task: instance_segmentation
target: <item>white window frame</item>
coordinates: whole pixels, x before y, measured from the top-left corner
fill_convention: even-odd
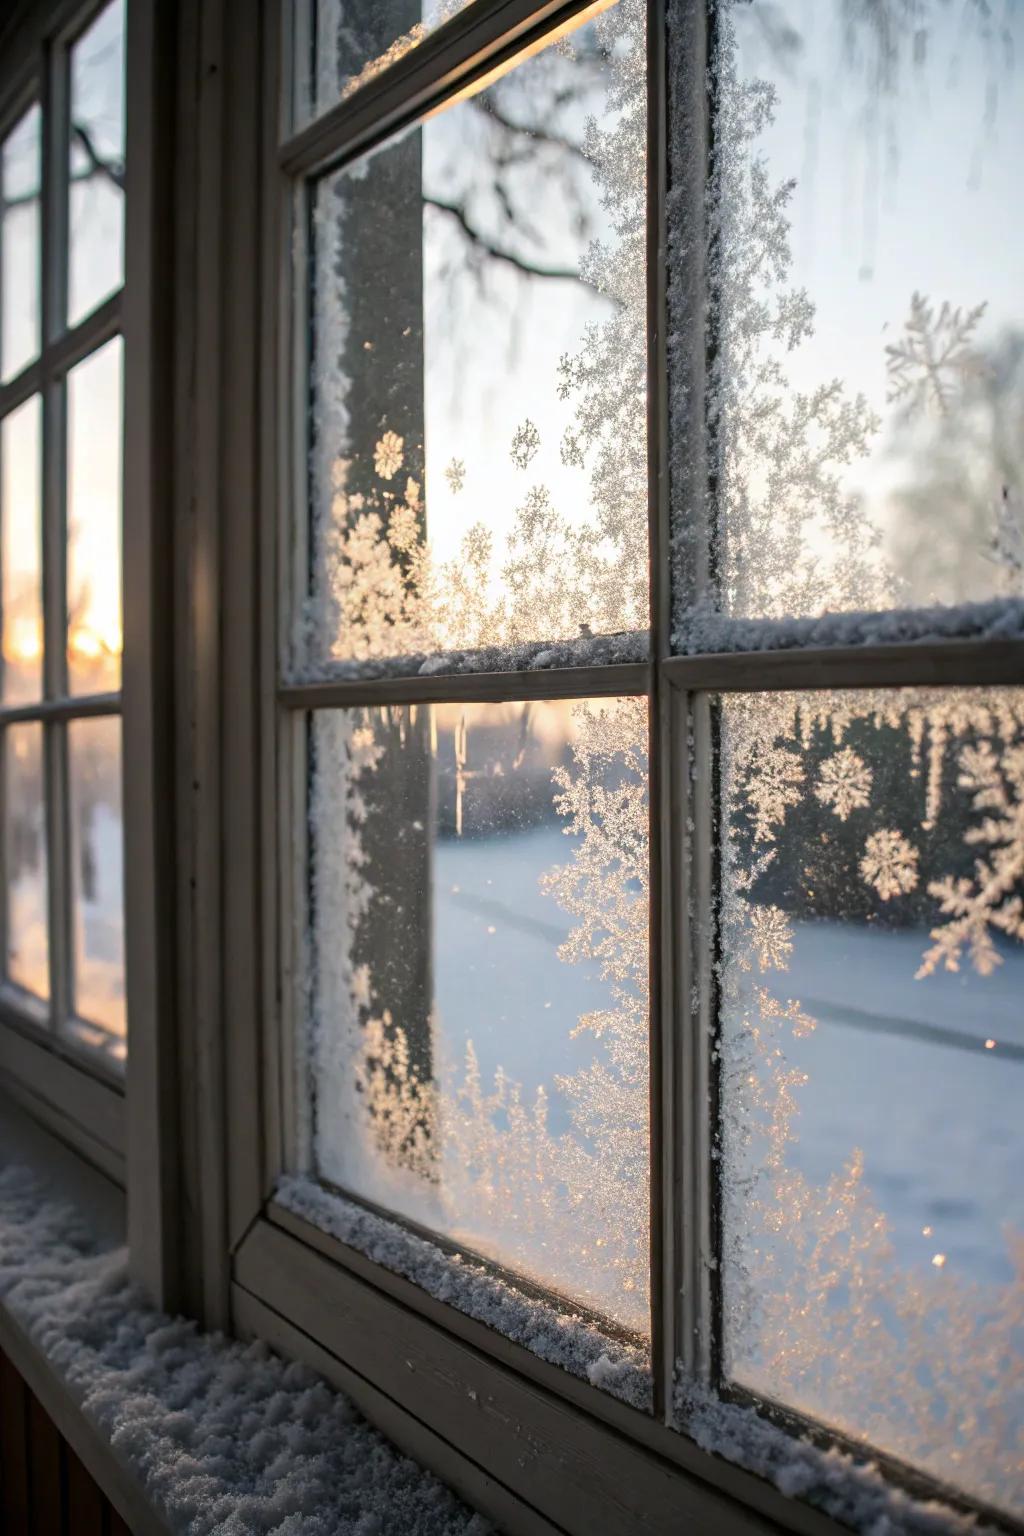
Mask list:
[[[67,139],[64,118],[69,46],[103,9],[103,0],[44,0],[23,6],[9,22],[0,69],[0,117],[5,131],[33,99],[43,111],[42,351],[38,358],[0,390],[0,414],[40,389],[51,418],[43,467],[44,544],[51,550],[46,581],[47,698],[39,707],[0,710],[0,719],[39,718],[49,723],[104,713],[121,715],[125,889],[125,950],[128,1051],[127,1068],[114,1070],[94,1053],[41,1028],[7,991],[0,1000],[0,1081],[5,1091],[52,1133],[126,1193],[133,1268],[157,1301],[172,1302],[180,1292],[180,1218],[176,1084],[173,685],[170,488],[173,309],[167,313],[173,248],[168,241],[174,190],[168,154],[175,98],[166,63],[173,55],[176,8],[170,0],[128,0],[126,27],[125,269],[121,288],[70,331],[58,326],[66,280]],[[124,338],[122,605],[124,644],[120,693],[86,699],[56,697],[54,665],[64,649],[64,424],[60,395],[68,370],[116,334]],[[51,914],[67,906],[67,861],[55,872],[51,853]],[[48,752],[49,804],[59,808],[63,765]],[[51,837],[50,847],[66,849],[66,840]]]

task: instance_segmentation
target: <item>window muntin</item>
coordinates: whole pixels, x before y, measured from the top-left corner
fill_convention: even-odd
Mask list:
[[[310,881],[312,1157],[318,1176],[467,1246],[642,1335],[648,1333],[648,899],[647,700],[606,699],[379,707],[317,713],[311,723]]]
[[[10,982],[46,1001],[50,993],[47,835],[44,785],[44,729],[37,721],[8,725],[4,733],[4,853],[6,886],[5,928],[6,934],[5,976]]]
[[[1017,146],[1024,131],[1024,11],[1011,5],[996,27],[983,6],[906,8],[887,31],[890,12],[784,0],[766,26],[766,5],[735,6],[729,13],[730,47],[716,76],[719,146],[713,171],[716,314],[713,363],[716,589],[711,610],[679,615],[678,649],[785,644],[786,621],[794,617],[980,602],[1024,592],[1024,473],[1019,448],[1024,407],[1024,311],[1017,277],[1022,223]],[[726,619],[770,621],[730,637]]]
[[[295,51],[293,98],[293,129],[297,129],[348,98],[421,43],[431,32],[466,8],[474,0],[401,0],[400,4],[348,6],[341,0],[293,0]]]
[[[721,1002],[725,1371],[733,1381],[873,1443],[996,1505],[1013,1509],[1022,1496],[1016,1428],[1021,1418],[1022,1281],[1017,1250],[1024,1225],[1020,1105],[1024,1068],[1024,920],[1019,906],[1024,857],[1024,693],[1016,689],[883,690],[727,696],[719,702],[723,821],[720,937],[723,959]]]
[[[312,598],[295,638],[300,668],[392,659],[410,672],[438,654],[497,648],[491,666],[515,666],[517,649],[568,641],[564,661],[595,659],[589,636],[618,636],[615,661],[644,655],[648,618],[645,192],[646,120],[645,39],[640,14],[618,5],[341,172],[322,176],[313,189]]]
[[[69,372],[67,379],[67,652],[68,689],[73,695],[112,692],[120,686],[122,638],[121,603],[121,531],[123,344],[117,336]]]
[[[68,325],[75,326],[122,285],[124,272],[125,50],[124,44],[125,0],[113,0],[69,49],[70,103],[68,182]]]
[[[3,618],[3,642],[2,703],[19,704],[41,699],[43,692],[42,488],[42,401],[36,394],[0,422],[0,596]]]
[[[0,218],[0,380],[7,381],[32,362],[39,352],[41,328],[40,298],[41,184],[41,112],[38,104],[33,104],[0,144],[0,192],[3,202]]]

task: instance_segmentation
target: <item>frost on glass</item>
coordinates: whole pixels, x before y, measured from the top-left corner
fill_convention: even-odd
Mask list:
[[[117,716],[72,721],[68,727],[71,851],[73,1012],[77,1017],[72,1032],[87,1044],[105,1046],[115,1059],[123,1058],[125,1030],[123,835],[121,784],[121,723]]]
[[[1004,1508],[1024,1504],[1024,1180],[1024,691],[947,689],[736,696],[719,704],[723,809],[720,1002],[725,1370],[734,1381],[858,1436]]]
[[[0,145],[0,380],[6,381],[18,373],[38,355],[40,343],[41,141],[42,116],[38,106],[33,104]]]
[[[42,499],[42,403],[36,394],[0,422],[0,602],[2,606],[2,685],[0,691],[4,704],[17,704],[41,699],[43,688]]]
[[[114,691],[120,687],[122,642],[121,574],[123,341],[117,336],[70,371],[67,380],[67,658],[69,691],[75,695]]]
[[[779,644],[789,617],[981,603],[1024,593],[1024,306],[1019,278],[1024,252],[1019,146],[1024,136],[1024,6],[938,0],[756,0],[750,5],[721,0],[713,80],[719,103],[709,204],[711,276],[715,299],[710,390],[714,591],[678,615],[676,644],[682,650]],[[701,502],[697,464],[676,466],[691,486],[687,527],[679,529],[680,593],[688,588]],[[734,620],[760,621],[757,628],[729,629]]]
[[[407,670],[430,669],[439,654],[495,647],[494,666],[513,649],[569,641],[584,659],[597,636],[633,636],[637,655],[646,652],[647,607],[645,226],[646,80],[643,4],[621,0],[602,15],[340,173],[334,171],[317,183],[313,212],[313,420],[309,600],[297,626],[293,664],[297,673],[390,660]]]
[[[44,999],[49,996],[48,906],[48,880],[44,781],[44,741],[42,724],[31,722],[8,725],[4,741],[4,813],[3,844],[6,914],[6,976],[10,981]]]
[[[294,66],[293,125],[296,129],[347,99],[417,47],[433,31],[466,8],[473,0],[399,0],[383,5],[374,0],[361,0],[355,5],[346,0],[293,0],[292,25]]]
[[[75,325],[122,285],[124,264],[124,171],[126,140],[125,111],[125,8],[123,0],[116,0],[102,12],[70,50],[70,107],[68,163],[68,324]]]
[[[312,1171],[320,1178],[410,1219],[644,1336],[648,1330],[648,912],[646,700],[610,699],[571,702],[380,707],[317,714],[311,732],[309,1049]]]

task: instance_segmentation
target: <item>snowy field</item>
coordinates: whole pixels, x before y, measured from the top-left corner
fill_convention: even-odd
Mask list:
[[[1020,1175],[1024,1135],[1024,952],[1004,949],[1004,964],[988,979],[968,970],[913,980],[928,939],[925,931],[888,932],[850,924],[796,922],[790,970],[769,976],[780,999],[796,998],[819,1023],[815,1033],[787,1044],[787,1054],[811,1079],[801,1093],[791,1163],[816,1183],[825,1183],[858,1146],[865,1154],[865,1182],[888,1219],[900,1261],[925,1267],[939,1251],[964,1278],[1004,1282],[1010,1278],[1005,1239],[1008,1228],[1024,1232],[1024,1180]],[[501,839],[440,841],[435,850],[436,991],[443,1053],[459,1057],[467,1040],[474,1041],[485,1082],[500,1065],[530,1096],[542,1083],[552,1094],[550,1123],[556,1131],[570,1128],[566,1107],[553,1080],[586,1064],[600,1048],[591,1037],[569,1038],[579,1014],[609,1001],[596,970],[559,961],[557,947],[569,933],[572,920],[538,888],[539,875],[568,857],[572,844],[555,826]]]

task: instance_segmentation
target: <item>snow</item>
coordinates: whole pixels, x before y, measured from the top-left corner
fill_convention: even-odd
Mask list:
[[[338,681],[399,677],[547,670],[559,668],[632,664],[649,661],[649,633],[645,630],[606,635],[593,635],[554,642],[546,641],[434,653],[415,652],[392,657],[338,660],[327,657],[320,660],[303,657],[300,669],[287,677],[285,682]]]
[[[1014,639],[1024,637],[1024,599],[1004,599],[920,608],[826,613],[814,618],[750,619],[725,616],[709,608],[694,607],[683,617],[676,638],[676,650],[689,654],[701,652],[771,651],[830,646],[865,646],[975,638]]]
[[[805,1499],[865,1536],[965,1536],[988,1529],[973,1516],[961,1515],[939,1502],[918,1500],[889,1483],[874,1463],[833,1448],[826,1451],[775,1426],[753,1408],[720,1400],[686,1382],[679,1382],[675,1396],[676,1426],[703,1448],[769,1480],[786,1496]]]
[[[285,1363],[260,1343],[248,1345],[201,1333],[194,1323],[153,1310],[128,1277],[126,1251],[98,1242],[72,1206],[55,1198],[42,1180],[23,1166],[9,1165],[0,1170],[0,1299],[63,1377],[71,1394],[134,1471],[147,1495],[173,1531],[189,1536],[275,1533],[279,1536],[381,1536],[396,1530],[416,1536],[486,1536],[490,1525],[369,1426],[350,1402],[305,1367]]]
[[[288,1176],[279,1181],[275,1196],[283,1206],[389,1270],[414,1282],[434,1298],[483,1323],[542,1358],[599,1387],[633,1406],[650,1411],[651,1379],[646,1353],[634,1344],[613,1339],[586,1318],[568,1309],[560,1312],[549,1299],[527,1295],[483,1265],[449,1252],[305,1177]]]

